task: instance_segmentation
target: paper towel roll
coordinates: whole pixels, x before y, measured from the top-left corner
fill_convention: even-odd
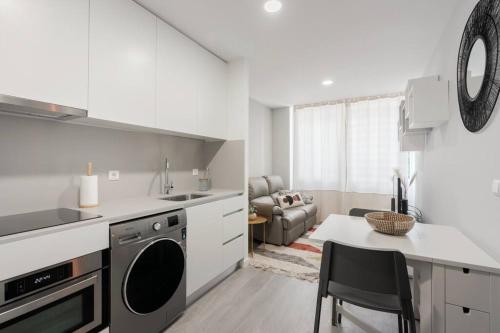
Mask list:
[[[80,208],[89,208],[98,206],[98,177],[96,174],[91,176],[81,176],[80,197]]]

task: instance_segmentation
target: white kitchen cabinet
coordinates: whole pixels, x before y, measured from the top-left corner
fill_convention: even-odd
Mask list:
[[[438,76],[432,76],[409,80],[408,83],[405,96],[406,110],[405,116],[408,120],[408,130],[432,128],[439,126],[449,120],[448,97],[448,81],[440,80]]]
[[[226,139],[227,135],[228,95],[228,68],[226,63],[204,49],[199,48],[197,54],[198,78],[198,129],[197,131],[200,135],[218,139]]]
[[[90,0],[90,32],[89,117],[122,123],[147,127],[156,127],[155,93],[156,87],[156,17],[131,0]]]
[[[246,226],[246,217],[243,212],[244,202],[242,195],[235,197],[188,208],[186,209],[187,219],[187,296],[191,296],[195,292],[216,278],[233,265],[243,258],[245,253],[243,237]]]
[[[221,221],[223,210],[222,200],[192,207],[186,209],[187,219],[187,294],[188,296],[206,284],[222,272],[223,262],[222,253],[222,243],[223,231]]]
[[[197,128],[197,109],[198,105],[197,82],[198,79],[196,61],[196,54],[201,47],[191,40],[164,22],[158,19],[158,38],[157,69],[157,107],[158,127],[161,129],[190,134],[196,134]]]
[[[0,43],[1,47],[0,58],[0,94],[8,95],[85,109],[87,108],[88,83],[88,32],[89,0],[73,0],[69,1],[53,0],[15,0],[13,1],[0,1]]]
[[[409,121],[406,115],[406,104],[404,100],[400,104],[399,114],[398,131],[398,139],[400,146],[400,151],[421,151],[425,150],[426,138],[426,134],[429,129],[409,129],[408,126]]]

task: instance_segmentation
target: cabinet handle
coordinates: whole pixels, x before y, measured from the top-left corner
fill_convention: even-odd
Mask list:
[[[464,307],[462,309],[464,314],[470,314],[470,308]]]
[[[470,269],[466,268],[463,268],[463,273],[465,274],[469,274],[470,273]]]
[[[226,217],[240,212],[244,210],[243,209],[244,208],[239,209],[235,211],[230,212],[223,215],[223,217]]]

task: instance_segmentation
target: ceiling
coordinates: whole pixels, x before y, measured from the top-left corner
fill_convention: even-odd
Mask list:
[[[421,75],[434,50],[458,0],[283,0],[283,9],[277,14],[268,14],[263,9],[264,0],[136,0],[141,4],[225,60],[246,57],[250,65],[250,90],[251,97],[271,107],[308,103],[341,98],[364,96],[402,91],[408,79]],[[320,85],[324,79],[332,79],[336,83],[327,87]]]

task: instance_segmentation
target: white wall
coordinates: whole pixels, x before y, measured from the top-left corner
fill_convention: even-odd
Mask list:
[[[64,123],[60,122],[1,115],[0,123],[0,216],[59,207],[73,207],[78,205],[80,180],[79,176],[85,173],[87,162],[93,161],[95,173],[99,176],[99,198],[101,202],[127,197],[151,195],[160,193],[164,162],[164,158],[168,156],[170,161],[171,175],[176,190],[196,189],[198,185],[198,177],[192,175],[192,168],[203,169],[205,165],[203,160],[205,145],[203,141],[199,140],[154,134],[131,132]],[[120,181],[107,181],[108,170],[120,170]]]
[[[272,174],[282,176],[286,188],[291,188],[291,168],[290,168],[292,159],[291,144],[291,133],[292,129],[291,122],[291,112],[290,108],[286,107],[285,108],[273,109],[272,114],[273,143]]]
[[[272,146],[273,142],[272,121],[272,112],[270,108],[252,99],[250,101],[249,124],[249,177],[255,177],[267,175],[271,175],[272,171],[272,159],[273,153]]]
[[[433,57],[426,68],[424,75],[439,74],[443,79],[450,80],[450,119],[448,123],[432,131],[429,135],[426,150],[418,162],[418,184],[417,205],[423,209],[426,222],[452,225],[460,229],[481,247],[500,261],[500,198],[491,194],[491,184],[493,179],[500,179],[500,119],[498,115],[500,103],[496,106],[495,113],[486,128],[475,134],[468,132],[461,121],[458,104],[456,74],[457,58],[461,37],[467,20],[477,0],[461,0],[441,39]]]

